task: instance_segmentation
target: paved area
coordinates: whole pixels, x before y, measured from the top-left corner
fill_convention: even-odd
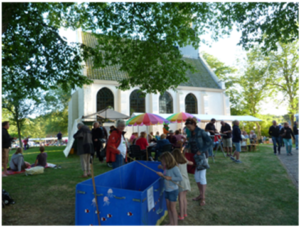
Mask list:
[[[299,152],[294,147],[292,150],[292,156],[287,156],[286,154],[286,150],[283,146],[281,149],[281,155],[277,155],[277,156],[283,165],[286,169],[292,181],[297,188],[298,190],[299,171],[298,173],[299,165]]]

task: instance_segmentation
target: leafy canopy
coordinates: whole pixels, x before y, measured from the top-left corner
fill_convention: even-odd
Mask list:
[[[108,65],[119,65],[120,69],[128,73],[129,77],[119,82],[121,90],[134,86],[139,86],[146,92],[162,92],[169,88],[175,88],[181,83],[186,81],[185,70],[194,70],[190,65],[184,62],[179,51],[175,46],[183,47],[190,44],[197,48],[202,34],[211,32],[213,41],[230,33],[235,24],[242,32],[240,44],[247,49],[251,48],[255,43],[261,43],[266,51],[276,49],[277,42],[288,43],[298,39],[298,3],[211,3],[207,2],[185,3],[128,3],[97,3],[92,2],[79,4],[73,3],[3,3],[3,44],[2,55],[4,91],[19,91],[21,87],[33,97],[37,95],[32,90],[41,89],[48,90],[59,84],[63,88],[80,86],[91,82],[81,74],[81,62],[88,57],[94,58],[94,67],[104,67]],[[105,35],[108,39],[98,38],[99,44],[94,50],[79,44],[68,44],[58,33],[59,27],[72,28],[82,28],[82,30]],[[15,90],[11,88],[11,84],[15,85]]]

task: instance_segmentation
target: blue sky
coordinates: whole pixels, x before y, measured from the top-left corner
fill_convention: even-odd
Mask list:
[[[204,51],[216,57],[221,61],[231,66],[235,66],[237,68],[241,68],[242,66],[241,64],[237,63],[237,59],[241,59],[246,56],[246,51],[243,50],[242,47],[237,45],[241,36],[241,32],[236,32],[238,31],[233,30],[230,36],[220,39],[216,42],[212,43],[211,47],[204,44],[200,43],[200,51]],[[261,103],[261,109],[260,113],[265,114],[282,115],[287,114],[287,102],[280,103],[276,103],[276,101],[271,101],[273,100],[269,99]],[[76,42],[76,35],[75,31],[69,30],[60,30],[61,35],[66,37],[70,42]],[[210,40],[210,34],[200,36],[201,39]],[[283,95],[279,93],[274,99],[277,100],[281,100]]]

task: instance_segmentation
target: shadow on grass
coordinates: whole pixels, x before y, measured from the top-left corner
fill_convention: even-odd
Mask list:
[[[192,191],[188,193],[188,217],[183,221],[179,221],[179,225],[298,225],[298,192],[293,185],[279,161],[272,153],[272,147],[259,147],[259,151],[241,153],[242,164],[233,163],[221,153],[217,153],[214,164],[210,159],[210,168],[207,172],[207,179],[208,183],[206,197],[206,206],[200,207],[198,202],[191,202],[192,198],[199,194],[194,179],[194,175],[189,174]],[[75,188],[76,184],[85,180],[79,177],[82,173],[78,155],[71,155],[66,159],[63,153],[64,147],[45,147],[48,154],[48,162],[62,165],[62,169],[45,169],[44,174],[26,177],[24,174],[11,176],[2,179],[2,187],[9,192],[17,204],[6,207],[2,212],[3,225],[75,225]],[[95,162],[94,166],[95,176],[110,170],[105,163]],[[30,153],[26,153],[25,160],[34,163],[39,148],[31,148]],[[167,224],[168,216],[163,223]]]

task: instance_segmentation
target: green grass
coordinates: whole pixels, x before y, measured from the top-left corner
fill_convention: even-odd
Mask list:
[[[287,175],[276,156],[272,155],[272,147],[260,146],[258,152],[245,152],[241,154],[242,165],[234,163],[220,153],[216,155],[215,164],[210,160],[210,168],[207,173],[208,183],[206,197],[206,206],[200,207],[198,203],[190,200],[199,194],[192,174],[190,177],[192,191],[188,193],[188,217],[183,221],[179,221],[179,225],[298,225],[298,192]],[[75,215],[75,185],[85,179],[78,178],[82,173],[78,156],[74,155],[65,158],[62,152],[63,147],[47,147],[48,162],[61,165],[62,169],[46,169],[44,174],[32,176],[16,175],[3,178],[2,183],[4,189],[15,199],[16,203],[5,208],[2,213],[3,225],[74,225]],[[39,152],[37,148],[32,148],[24,152],[25,160],[32,163]],[[101,164],[97,161],[94,166],[95,176],[109,170],[105,164]],[[163,224],[167,223],[167,217]]]

